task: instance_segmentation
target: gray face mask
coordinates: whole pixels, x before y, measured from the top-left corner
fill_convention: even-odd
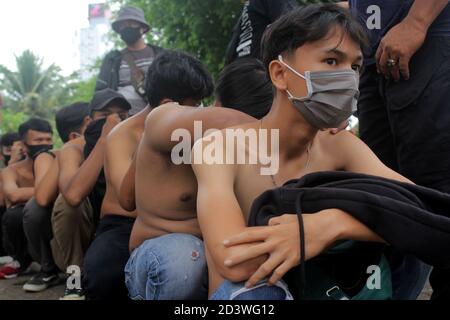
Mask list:
[[[279,61],[295,74],[300,77],[306,80],[307,85],[308,95],[301,98],[294,96],[286,89],[290,100],[293,104],[311,125],[319,129],[337,128],[355,112],[357,107],[357,101],[359,97],[359,74],[353,70],[331,71],[319,71],[315,72],[307,71],[303,75],[284,62],[280,54]]]

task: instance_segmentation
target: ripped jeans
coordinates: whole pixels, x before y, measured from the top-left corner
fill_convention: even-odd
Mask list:
[[[132,252],[130,257],[125,267],[125,282],[131,299],[136,300],[188,300],[207,299],[208,295],[208,277],[206,260],[203,241],[195,236],[188,234],[170,234],[147,240]]]
[[[269,286],[265,280],[261,281],[252,288],[245,288],[245,282],[235,283],[225,280],[220,286],[211,296],[209,300],[294,300],[286,284],[283,280],[278,281],[275,285]]]

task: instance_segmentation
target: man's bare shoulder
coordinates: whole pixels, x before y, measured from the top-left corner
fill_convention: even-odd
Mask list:
[[[59,157],[65,157],[69,159],[71,159],[72,154],[73,155],[78,155],[82,157],[83,155],[84,148],[85,144],[85,140],[83,136],[79,138],[75,139],[68,142],[63,145],[59,152]]]
[[[29,166],[28,165],[28,159],[26,159],[10,165],[6,168],[3,171],[4,176],[14,177],[18,177],[23,175],[30,170]]]
[[[185,112],[191,109],[192,109],[192,107],[184,106],[174,102],[170,102],[159,106],[153,109],[148,115],[146,121],[147,123],[155,121],[160,120],[163,118],[172,116],[173,115],[178,115],[183,112]]]
[[[321,131],[317,136],[317,141],[321,152],[330,159],[333,159],[336,163],[336,167],[341,167],[345,166],[348,159],[354,154],[358,154],[360,156],[361,145],[365,144],[356,136],[352,133],[346,130],[344,130],[337,134],[333,134],[328,131]]]
[[[86,144],[84,137],[78,137],[78,138],[71,140],[65,143],[61,149],[62,150],[66,149],[67,148],[72,148],[74,147],[80,149],[84,148],[85,142]]]

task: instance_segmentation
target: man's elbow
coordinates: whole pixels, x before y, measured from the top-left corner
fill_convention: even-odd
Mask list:
[[[44,208],[48,207],[51,203],[51,200],[49,198],[42,195],[37,194],[35,197],[36,201],[39,206]]]
[[[75,208],[79,206],[82,203],[83,199],[75,192],[67,191],[69,192],[64,192],[63,195],[64,198],[69,205],[70,206]]]
[[[11,204],[14,205],[19,204],[21,202],[22,198],[19,193],[13,192],[8,192],[10,193],[5,193],[6,197]]]

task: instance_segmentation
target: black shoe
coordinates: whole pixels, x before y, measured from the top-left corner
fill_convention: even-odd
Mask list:
[[[34,276],[24,284],[23,289],[24,290],[30,292],[40,292],[45,290],[50,287],[55,286],[61,283],[61,279],[57,273],[48,273],[40,272]]]
[[[65,293],[64,291],[64,296],[59,299],[62,300],[84,300],[86,299],[85,296],[83,289],[81,288],[78,289],[76,288],[71,289],[66,286]]]

